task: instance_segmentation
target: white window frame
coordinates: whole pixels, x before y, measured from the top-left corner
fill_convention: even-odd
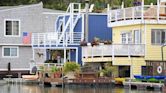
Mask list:
[[[142,42],[142,33],[140,29],[134,29],[133,31],[134,35],[133,40],[134,44],[141,44]],[[135,33],[137,30],[139,34],[138,35],[139,38],[137,38],[138,39],[140,40],[137,40],[139,42],[135,42],[136,40],[136,37],[135,36],[136,34]]]
[[[21,28],[20,30],[21,26],[21,22],[20,19],[4,19],[4,37],[20,37],[20,33],[21,31],[20,32]],[[19,23],[19,29],[18,27],[19,30],[18,35],[12,35],[14,34],[10,35],[6,35],[6,21],[18,21]]]
[[[17,46],[2,46],[2,58],[18,58],[19,56],[19,47]],[[17,56],[10,56],[12,55],[8,56],[4,56],[4,49],[7,48],[16,48],[17,50]]]
[[[151,29],[151,44],[154,45],[162,45],[162,31],[161,30],[164,30],[165,34],[165,41],[166,39],[166,29]],[[159,34],[159,38],[160,42],[158,44],[157,41],[157,37],[156,39],[157,35],[157,32],[159,32],[160,36]],[[155,36],[156,37],[152,37],[152,32],[154,31]],[[152,39],[154,39],[154,43],[153,44]],[[155,31],[153,30],[159,30],[161,31]]]
[[[132,32],[130,31],[122,31],[121,34],[121,44],[128,44],[132,44],[133,40],[132,42],[133,39],[132,36]],[[122,42],[123,39],[122,34],[126,34],[125,35],[126,40],[125,43]],[[129,38],[131,39],[131,42],[129,42]],[[131,36],[130,38],[129,35],[129,34],[130,32]]]

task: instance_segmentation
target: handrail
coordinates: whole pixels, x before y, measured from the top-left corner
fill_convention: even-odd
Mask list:
[[[166,7],[166,6],[162,5],[159,6],[159,7],[156,5],[144,5],[142,6],[129,7],[127,8],[117,9],[109,10],[108,13],[108,21],[109,23],[113,23],[123,21],[130,20],[134,21],[132,20],[148,20],[146,19],[150,20],[148,19],[155,20],[166,20],[166,14],[164,10]]]
[[[110,56],[114,57],[115,56],[144,56],[145,50],[145,45],[143,44],[118,44],[106,45],[100,44],[102,45],[90,46],[86,46],[82,47],[82,55],[83,59],[85,56],[85,58],[89,57],[94,58],[92,57],[97,57]]]
[[[59,41],[58,40],[62,34],[62,32],[47,32],[45,33],[32,33],[32,46],[35,45],[40,46],[41,45],[45,45],[42,47],[48,46],[57,45],[55,44]],[[62,35],[65,35],[62,37],[69,38],[71,34],[73,37],[73,42],[70,42],[69,39],[66,39],[66,41],[60,44],[63,45],[61,44],[66,43],[70,45],[70,44],[75,45],[80,44],[82,37],[81,37],[83,33],[81,32],[77,32],[69,33],[71,32],[66,32]]]
[[[75,27],[77,22],[78,22],[79,17],[80,19],[81,5],[80,3],[71,3],[68,7],[66,13],[68,13],[69,11],[70,15],[69,13],[69,17],[66,22],[65,18],[66,20],[66,15],[64,15],[62,21],[63,19],[63,29],[61,30],[63,30],[60,36],[59,38],[58,36],[58,39],[56,43],[56,47],[57,46],[62,42],[60,41],[64,41],[61,43],[69,43],[65,41],[69,41],[65,39],[70,39],[70,42],[74,41],[73,40],[73,34],[72,34],[74,31],[74,27]],[[65,34],[67,32],[71,32],[68,34],[70,34],[67,38]],[[65,45],[67,46],[67,44],[62,44]],[[60,28],[61,27],[59,27],[58,32]],[[75,13],[76,11],[77,13],[78,14]],[[76,5],[76,10],[75,8]],[[61,26],[60,24],[59,26]]]

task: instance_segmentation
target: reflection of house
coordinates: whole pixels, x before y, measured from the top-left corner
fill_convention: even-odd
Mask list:
[[[33,53],[31,45],[31,33],[33,33],[38,32],[38,33],[49,30],[54,29],[54,24],[49,24],[46,22],[52,22],[54,23],[56,21],[47,21],[49,16],[49,20],[53,20],[56,19],[56,15],[50,15],[51,13],[55,13],[60,14],[61,11],[52,10],[48,9],[44,9],[42,3],[38,3],[40,4],[27,5],[17,6],[8,6],[0,7],[0,22],[1,26],[0,28],[1,32],[0,37],[0,52],[1,50],[0,57],[0,74],[6,74],[7,69],[7,65],[10,61],[11,65],[11,71],[17,72],[16,73],[16,77],[18,73],[19,74],[20,71],[23,72],[29,71],[29,65],[30,61],[32,58],[33,57],[32,54]],[[42,54],[39,55],[42,57]]]
[[[119,76],[124,77],[122,76],[129,76],[133,77],[133,75],[158,75],[162,74],[162,75],[166,74],[165,71],[166,68],[165,59],[162,62],[161,51],[161,47],[164,43],[166,39],[166,19],[165,4],[161,3],[157,5],[146,5],[145,7],[142,1],[142,5],[133,7],[119,9],[111,10],[108,11],[108,26],[112,28],[113,45],[105,45],[90,47],[92,46],[83,47],[83,55],[82,53],[83,58],[82,58],[84,62],[102,62],[108,61],[112,62],[112,65],[119,66]],[[157,73],[157,69],[160,65],[162,68],[162,72]],[[164,59],[165,57],[166,59],[166,48],[164,48]],[[123,75],[123,73],[126,73],[126,74]],[[127,73],[131,73],[129,74],[127,75]],[[120,71],[123,70],[125,71]]]

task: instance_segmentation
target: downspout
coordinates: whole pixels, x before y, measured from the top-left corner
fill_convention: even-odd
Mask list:
[[[89,27],[89,23],[88,25],[89,21],[88,23],[89,19],[89,0],[85,0],[85,5],[86,9],[85,16],[85,41],[88,42],[88,36],[89,30],[88,32]]]

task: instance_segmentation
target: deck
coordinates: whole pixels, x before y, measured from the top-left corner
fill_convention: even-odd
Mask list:
[[[144,82],[134,82],[126,81],[124,82],[123,83],[124,87],[127,88],[132,88],[130,87],[134,86],[138,89],[147,89],[147,87],[153,87],[155,91],[156,90],[163,90],[161,89],[165,86],[164,85],[163,83],[158,83]]]
[[[166,20],[165,5],[140,5],[142,6],[137,6],[125,8],[117,9],[110,9],[108,12],[108,25],[109,27],[129,25],[139,24],[141,23],[156,24],[156,23],[165,24]]]
[[[65,84],[63,85],[66,86],[70,86],[68,87],[73,86],[92,86],[93,87],[105,85],[112,85],[113,81],[111,78],[83,78],[69,79],[55,78],[46,78],[45,77],[44,82],[49,83],[54,86],[59,85]]]

